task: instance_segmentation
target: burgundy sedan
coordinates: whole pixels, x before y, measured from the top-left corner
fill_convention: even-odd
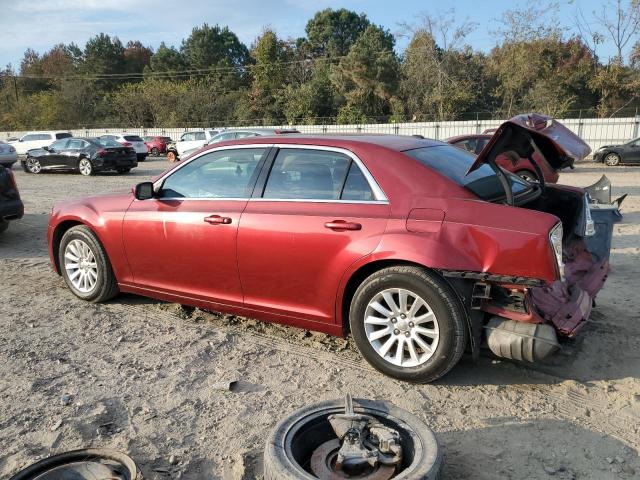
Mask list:
[[[339,335],[351,334],[364,357],[378,370],[400,379],[424,383],[441,377],[454,366],[466,349],[476,356],[483,343],[498,355],[535,362],[557,349],[558,337],[574,335],[588,317],[596,294],[602,286],[608,270],[608,256],[600,258],[587,250],[585,238],[594,232],[583,190],[528,182],[497,167],[495,157],[511,150],[524,157],[535,147],[548,156],[577,159],[586,156],[590,149],[563,126],[541,116],[519,116],[504,124],[478,158],[443,142],[400,136],[308,136],[254,137],[205,147],[152,182],[139,183],[131,194],[96,196],[55,205],[49,222],[48,241],[52,265],[75,295],[90,302],[106,301],[122,291]]]

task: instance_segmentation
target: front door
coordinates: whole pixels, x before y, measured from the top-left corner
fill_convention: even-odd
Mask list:
[[[326,323],[334,323],[338,286],[343,274],[354,262],[373,251],[378,244],[385,229],[389,212],[388,201],[376,193],[379,189],[372,186],[356,161],[348,153],[326,148],[300,148],[286,147],[278,151],[263,190],[250,200],[241,218],[238,239],[238,263],[246,307],[276,316],[285,316]]]
[[[38,158],[42,166],[48,168],[61,168],[65,166],[66,160],[63,152],[66,150],[69,139],[65,138],[66,139],[61,139],[51,143],[46,151],[47,153]]]
[[[224,305],[240,306],[243,302],[237,267],[236,239],[240,216],[245,207],[267,148],[240,148],[236,147],[212,151],[197,157],[175,170],[163,180],[155,198],[141,201],[133,201],[125,216],[123,224],[123,238],[127,256],[133,275],[135,285],[146,289],[194,298]]]

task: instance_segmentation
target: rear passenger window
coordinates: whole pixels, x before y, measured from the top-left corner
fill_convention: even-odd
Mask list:
[[[205,132],[196,132],[195,135],[195,140],[199,141],[200,140],[204,140],[206,139],[205,134]]]
[[[72,136],[70,133],[59,133],[55,134],[55,136],[56,139],[61,139],[68,138]]]
[[[352,162],[346,180],[341,197],[342,200],[367,201],[374,200],[374,195],[367,180],[361,170],[355,162]]]
[[[319,150],[293,149],[284,148],[279,151],[272,168],[264,190],[263,198],[278,199],[339,200],[340,196],[351,161],[349,157],[340,153]]]

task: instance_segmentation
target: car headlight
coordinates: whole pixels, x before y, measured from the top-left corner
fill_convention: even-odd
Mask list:
[[[561,280],[564,281],[565,278],[564,273],[564,267],[562,249],[563,230],[562,223],[559,223],[553,227],[549,234],[549,238],[552,249],[556,258],[557,265]]]

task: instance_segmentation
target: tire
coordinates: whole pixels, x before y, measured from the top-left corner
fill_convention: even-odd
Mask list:
[[[159,151],[157,147],[153,147],[151,150],[151,155],[155,157],[159,156]]]
[[[84,158],[84,157],[79,160],[78,165],[78,170],[81,175],[86,176],[90,176],[94,174],[94,169],[91,162],[88,158]]]
[[[118,168],[117,171],[120,174],[125,174],[130,172],[131,170],[131,168]]]
[[[177,154],[173,151],[169,150],[167,153],[167,160],[172,163],[176,162],[177,160]]]
[[[270,434],[265,449],[263,460],[264,480],[313,480],[315,476],[304,469],[301,465],[320,444],[336,436],[331,429],[322,428],[329,414],[344,413],[344,401],[332,400],[322,402],[305,407],[282,419]],[[397,480],[438,480],[442,462],[442,457],[435,434],[420,420],[408,412],[385,402],[377,402],[360,399],[353,399],[354,412],[374,416],[383,423],[399,431],[403,439],[402,444],[405,457],[402,464],[403,469],[393,478]]]
[[[379,371],[399,380],[417,383],[428,383],[442,377],[459,361],[467,344],[468,332],[463,308],[455,293],[446,281],[434,273],[423,268],[411,266],[396,266],[383,269],[369,276],[356,290],[350,306],[349,323],[355,343],[366,360]],[[397,311],[388,317],[378,312],[371,304],[383,305],[383,310],[392,313],[386,299],[390,293],[393,298]],[[403,291],[405,297],[403,310],[400,296]],[[377,321],[365,321],[365,315],[368,320],[375,316]],[[415,312],[409,306],[418,306]],[[386,328],[389,333],[380,335]]]
[[[539,182],[539,179],[537,174],[531,171],[527,170],[520,170],[515,172],[516,175],[525,180],[529,182]]]
[[[620,164],[621,158],[617,153],[611,152],[604,157],[604,163],[608,166],[616,166]]]
[[[5,232],[8,228],[9,226],[9,222],[5,220],[0,220],[0,233],[1,233]]]
[[[33,174],[37,174],[41,172],[42,168],[41,164],[38,159],[31,157],[27,157],[25,161],[25,171],[26,171]]]
[[[80,225],[71,228],[65,232],[61,240],[58,253],[59,262],[61,273],[68,287],[77,297],[90,302],[101,302],[113,298],[118,292],[117,281],[106,253],[95,233],[88,226]],[[67,268],[65,257],[68,246],[74,241],[74,248],[69,247],[69,253],[76,257],[78,242],[87,246],[96,266],[95,282],[91,289],[84,289],[73,282],[70,277],[77,269]],[[70,263],[74,259],[69,259]]]

